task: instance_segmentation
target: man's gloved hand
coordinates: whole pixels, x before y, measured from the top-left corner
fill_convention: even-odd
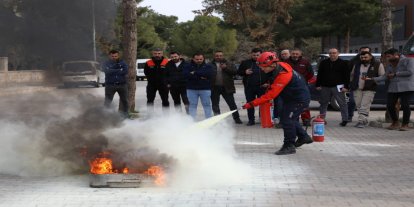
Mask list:
[[[254,107],[254,105],[250,102],[247,103],[242,106],[243,109],[249,109]]]

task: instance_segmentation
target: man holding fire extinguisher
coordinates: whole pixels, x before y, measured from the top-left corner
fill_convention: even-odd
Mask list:
[[[309,144],[313,142],[312,138],[308,135],[299,122],[299,117],[305,108],[309,107],[310,99],[310,93],[307,84],[302,76],[295,72],[289,64],[282,62],[280,62],[275,53],[269,52],[263,52],[257,60],[257,64],[263,72],[269,74],[271,84],[269,90],[262,96],[250,102],[246,103],[243,107],[243,109],[249,109],[267,102],[279,96],[280,96],[284,104],[283,105],[281,116],[281,122],[284,133],[284,143],[280,150],[275,152],[276,155],[284,155],[297,153],[295,147],[299,147],[305,144]]]

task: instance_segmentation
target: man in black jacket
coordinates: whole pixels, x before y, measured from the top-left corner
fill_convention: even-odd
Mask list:
[[[181,99],[185,107],[186,113],[188,114],[189,101],[188,100],[186,90],[186,77],[184,76],[183,69],[187,63],[186,63],[184,59],[182,58],[181,57],[179,52],[173,51],[174,52],[170,52],[170,60],[167,65],[166,78],[166,83],[171,95],[174,102],[174,106],[176,110],[181,111]]]
[[[117,50],[111,50],[109,53],[109,60],[104,64],[103,69],[105,76],[105,100],[104,104],[107,108],[110,106],[115,94],[118,93],[120,98],[120,105],[119,109],[121,113],[125,118],[128,117],[128,92],[127,79],[126,77],[128,73],[128,65],[122,60],[120,60],[119,53]]]
[[[321,61],[318,71],[317,80],[315,85],[317,90],[321,91],[320,104],[320,116],[325,118],[327,110],[328,104],[334,96],[340,107],[342,121],[339,126],[346,126],[348,119],[348,110],[346,100],[346,95],[345,93],[349,91],[350,72],[349,71],[348,62],[339,58],[339,51],[335,48],[329,49],[329,58]]]
[[[243,76],[243,80],[244,90],[247,102],[250,102],[259,97],[263,95],[265,91],[269,84],[267,82],[267,75],[263,72],[261,70],[256,63],[257,59],[261,54],[262,50],[258,48],[254,48],[251,52],[251,58],[242,61],[238,69],[238,74]],[[248,120],[247,126],[251,126],[255,124],[255,112],[254,108],[247,109],[248,116],[249,122]]]
[[[144,72],[147,78],[147,86],[146,90],[147,94],[147,106],[153,107],[154,102],[157,90],[159,93],[162,101],[162,105],[165,109],[169,107],[168,94],[168,89],[165,81],[166,67],[169,60],[163,57],[163,51],[159,48],[155,48],[152,52],[152,58],[147,61],[144,67]]]
[[[233,77],[237,74],[237,70],[234,64],[232,64],[225,59],[222,51],[216,51],[214,54],[214,59],[211,63],[214,71],[214,75],[212,79],[212,90],[211,95],[212,105],[212,109],[215,115],[220,114],[220,109],[219,105],[220,99],[220,95],[222,96],[231,110],[236,110],[237,106],[235,102],[234,95],[233,95],[236,91],[234,83],[234,79]],[[237,111],[232,114],[234,120],[236,124],[243,124]]]

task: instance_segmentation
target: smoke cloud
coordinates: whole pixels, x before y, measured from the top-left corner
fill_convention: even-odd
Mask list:
[[[243,181],[248,177],[249,168],[239,160],[233,146],[235,132],[233,128],[225,122],[221,122],[213,127],[209,128],[195,127],[194,123],[191,118],[185,115],[172,113],[147,119],[123,120],[114,109],[106,109],[101,106],[103,98],[88,94],[64,97],[51,94],[38,95],[25,100],[20,97],[9,98],[0,108],[8,108],[8,113],[0,119],[0,130],[2,134],[0,141],[0,173],[24,176],[40,176],[63,175],[78,173],[87,173],[89,169],[89,161],[103,152],[109,152],[114,162],[114,168],[121,169],[126,166],[133,172],[141,172],[151,165],[159,165],[165,168],[167,175],[167,184],[176,187],[202,187],[212,185],[220,185]]]

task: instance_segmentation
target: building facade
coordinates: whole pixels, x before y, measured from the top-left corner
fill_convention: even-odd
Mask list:
[[[402,51],[404,45],[413,32],[414,26],[414,9],[414,0],[393,0],[392,2],[394,8],[392,12],[393,22],[393,32],[394,48],[398,49]],[[361,46],[367,46],[371,47],[374,53],[381,53],[381,43],[382,39],[381,30],[381,24],[373,28],[370,37],[351,37],[349,51],[344,51],[344,42],[343,37],[333,37],[333,36],[322,38],[322,51],[327,52],[331,47],[340,48],[340,52],[349,53],[356,53]]]

